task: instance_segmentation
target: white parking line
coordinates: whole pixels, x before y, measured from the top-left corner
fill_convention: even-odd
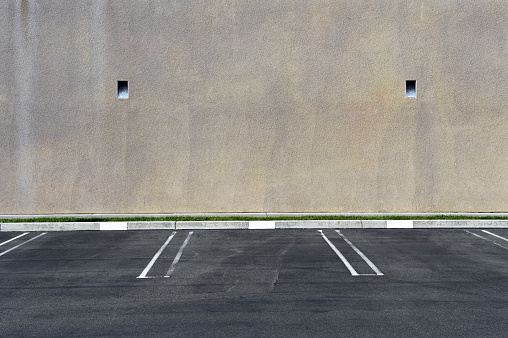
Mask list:
[[[24,233],[8,240],[2,243],[0,243],[0,247],[1,246],[17,239],[29,233],[27,232]]]
[[[175,235],[176,233],[176,231],[174,231],[168,238],[166,241],[159,250],[153,257],[151,260],[142,272],[137,278],[152,278],[150,277],[146,277],[147,274],[163,251]]]
[[[338,256],[349,270],[352,276],[360,276],[352,266],[342,254],[324,234],[322,230],[318,230],[321,234],[324,239],[327,243]]]
[[[501,245],[490,239],[477,234],[472,232],[468,230],[463,230],[466,232],[477,237],[490,242],[493,243],[493,244],[508,250],[508,247]]]
[[[183,251],[187,245],[193,233],[191,230],[188,235],[174,259],[169,269],[164,277],[171,277],[172,274],[175,269],[176,265],[179,261],[182,255]]]
[[[493,233],[486,230],[481,230],[484,232],[500,239],[505,240],[503,241],[508,241],[508,239]]]
[[[25,244],[30,242],[46,234],[47,233],[42,233],[30,239],[15,246],[1,253],[0,252],[0,256],[2,256],[13,250],[14,250],[19,247],[20,247]]]
[[[361,256],[361,257],[371,268],[378,276],[382,276],[384,275],[361,251],[351,242],[342,234],[340,230],[336,230],[336,231],[344,240],[349,245],[354,249],[357,254]]]

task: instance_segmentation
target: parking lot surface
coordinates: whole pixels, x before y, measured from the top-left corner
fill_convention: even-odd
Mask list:
[[[508,229],[399,230],[393,229],[302,229],[298,230],[243,230],[221,231],[198,230],[43,232],[0,232],[0,336],[253,336],[377,336],[443,336],[464,337],[505,336],[508,331]]]

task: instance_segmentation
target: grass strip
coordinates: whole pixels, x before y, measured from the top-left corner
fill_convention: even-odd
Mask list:
[[[309,215],[303,216],[284,217],[286,216],[272,217],[268,216],[262,217],[226,216],[211,216],[207,217],[189,216],[144,217],[143,216],[133,217],[93,217],[89,218],[85,217],[46,217],[30,218],[8,219],[0,219],[0,223],[26,223],[49,222],[123,222],[146,221],[271,221],[282,220],[286,221],[299,220],[508,220],[507,216],[473,216],[451,215],[408,216],[399,215],[393,216],[359,216],[355,215],[349,216],[331,216]]]

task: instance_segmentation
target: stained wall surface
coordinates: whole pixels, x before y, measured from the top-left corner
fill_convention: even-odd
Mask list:
[[[497,0],[258,0],[114,0],[107,1],[1,0],[0,11],[0,213],[121,212],[222,212],[265,211],[270,212],[425,211],[508,211],[508,1]],[[117,99],[117,80],[129,80],[129,99]],[[417,80],[417,98],[405,98],[405,80]]]

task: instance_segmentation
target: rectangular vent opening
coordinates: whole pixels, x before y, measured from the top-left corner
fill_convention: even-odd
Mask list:
[[[121,80],[117,81],[117,90],[118,88],[117,94],[117,98],[120,99],[128,99],[129,97],[128,81],[119,81]]]
[[[417,89],[416,80],[406,80],[406,98],[416,98],[417,96]]]

